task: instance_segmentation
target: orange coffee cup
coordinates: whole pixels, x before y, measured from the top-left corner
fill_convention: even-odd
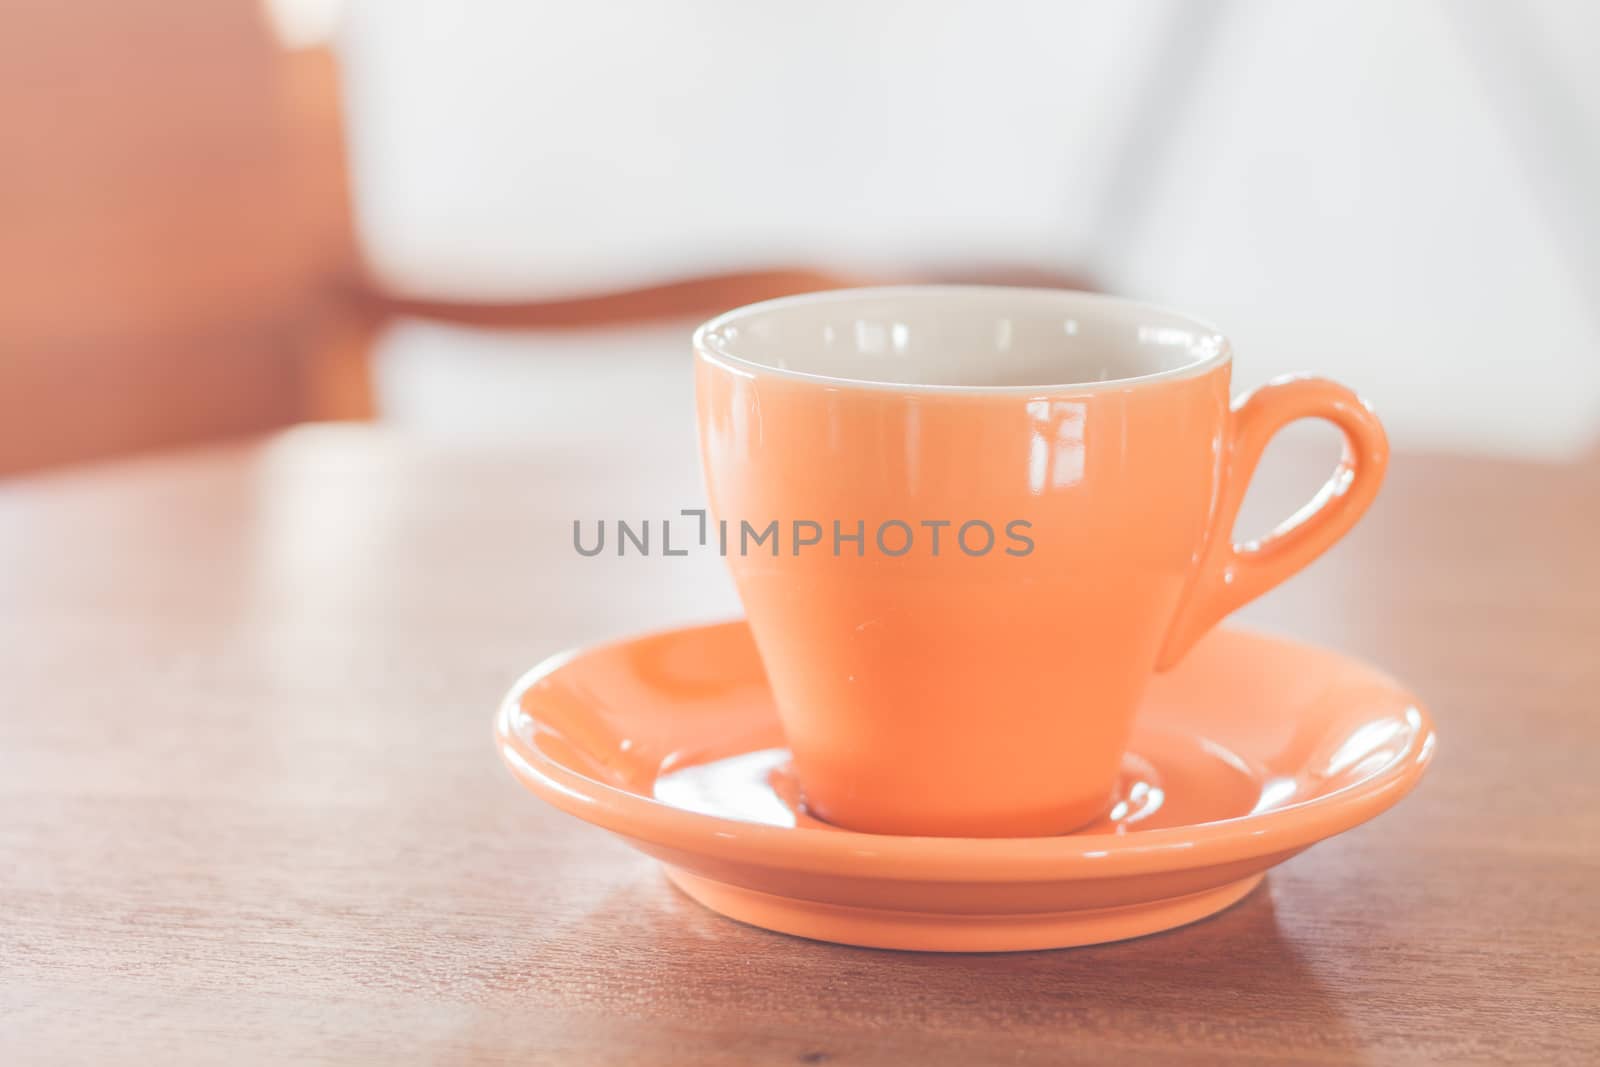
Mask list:
[[[1313,377],[1276,380],[1230,404],[1231,351],[1227,339],[1206,323],[1136,302],[1070,291],[933,286],[834,291],[772,301],[727,312],[695,333],[700,442],[712,513],[770,683],[807,806],[820,818],[855,830],[909,835],[1028,836],[1067,832],[1101,815],[1112,791],[1140,699],[1152,672],[1169,668],[1221,617],[1299,570],[1351,528],[1376,494],[1388,459],[1385,432],[1368,406],[1346,387]],[[1232,543],[1233,521],[1261,452],[1278,428],[1307,416],[1330,420],[1346,437],[1344,460],[1308,508],[1258,543]]]

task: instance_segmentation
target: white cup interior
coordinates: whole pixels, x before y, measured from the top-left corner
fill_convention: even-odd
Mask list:
[[[1115,384],[1202,372],[1228,357],[1227,340],[1211,326],[1185,316],[1132,301],[1075,291],[975,286],[912,286],[825,292],[775,300],[731,311],[703,325],[696,335],[696,347],[707,356],[737,367],[867,385],[945,389],[1012,389]]]

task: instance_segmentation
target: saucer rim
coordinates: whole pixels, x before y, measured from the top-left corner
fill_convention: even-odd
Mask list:
[[[1433,760],[1438,740],[1432,716],[1417,696],[1388,674],[1358,658],[1327,647],[1245,627],[1219,627],[1210,635],[1313,651],[1357,667],[1368,680],[1385,686],[1417,718],[1405,748],[1371,774],[1324,794],[1267,811],[1128,834],[1109,833],[995,838],[872,834],[847,829],[774,826],[686,810],[579,773],[526,744],[516,728],[527,690],[582,656],[666,635],[746,626],[743,618],[719,622],[673,626],[559,652],[543,660],[511,685],[493,718],[496,747],[514,777],[548,803],[578,818],[637,841],[746,864],[757,862],[779,868],[894,880],[990,882],[1083,880],[1170,872],[1291,853],[1364,823],[1393,806],[1416,786]]]

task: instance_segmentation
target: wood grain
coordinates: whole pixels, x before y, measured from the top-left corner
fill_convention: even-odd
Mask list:
[[[628,847],[525,796],[495,762],[488,717],[501,688],[538,657],[576,642],[733,610],[717,559],[577,559],[568,542],[573,517],[655,513],[698,500],[691,433],[620,443],[617,454],[558,457],[429,446],[358,427],[304,429],[238,448],[183,453],[9,483],[0,499],[0,1063],[772,1063],[776,1064],[1594,1062],[1600,1043],[1600,564],[1600,466],[1550,467],[1402,455],[1372,516],[1324,561],[1247,612],[1247,620],[1369,656],[1423,693],[1440,722],[1441,750],[1430,779],[1391,814],[1290,861],[1236,908],[1189,928],[1121,944],[1061,952],[965,957],[855,950],[790,938],[730,923],[689,903]],[[1292,456],[1272,468],[1246,525],[1271,517],[1313,475]]]

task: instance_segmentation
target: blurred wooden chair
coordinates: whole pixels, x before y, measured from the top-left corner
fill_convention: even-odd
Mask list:
[[[155,446],[253,432],[299,419],[307,413],[302,354],[322,335],[354,267],[332,64],[326,55],[281,49],[253,0],[0,0],[0,121],[5,155],[0,180],[0,471],[13,471]]]
[[[503,302],[427,298],[398,293],[376,283],[365,268],[354,237],[337,65],[326,48],[288,49],[275,38],[257,0],[0,0],[0,125],[7,147],[0,188],[0,474],[140,449],[246,434],[307,419],[370,418],[374,413],[371,360],[374,339],[396,317],[412,316],[490,328],[577,329],[687,317],[782,294],[898,280],[983,280],[1083,286],[1082,279],[1023,269],[849,273],[799,265],[716,273],[555,300]]]

